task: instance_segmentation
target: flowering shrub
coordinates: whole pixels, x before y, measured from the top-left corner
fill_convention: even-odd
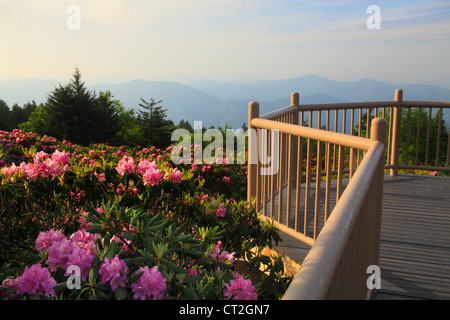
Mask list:
[[[224,296],[236,300],[256,300],[257,296],[255,292],[255,289],[252,284],[250,280],[243,278],[240,274],[235,274],[235,280],[230,280],[230,282],[225,285]]]
[[[245,165],[231,165],[227,159],[215,163],[175,164],[171,162],[172,145],[166,149],[117,147],[101,144],[85,147],[47,137],[15,130],[11,132],[0,131],[0,269],[0,296],[9,299],[44,298],[63,299],[277,299],[282,295],[291,279],[283,277],[281,261],[262,255],[262,249],[280,240],[276,230],[272,224],[260,221],[257,212],[246,203],[246,176]],[[245,258],[249,269],[266,268],[259,280],[253,282],[234,272],[234,263]]]

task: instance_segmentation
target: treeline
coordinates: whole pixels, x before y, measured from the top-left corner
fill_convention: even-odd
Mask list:
[[[77,67],[69,83],[65,85],[60,84],[49,94],[46,102],[38,105],[33,101],[21,106],[14,104],[11,109],[4,101],[0,99],[0,130],[11,131],[16,128],[26,131],[30,131],[42,135],[47,135],[60,139],[64,139],[76,144],[87,145],[94,143],[100,143],[140,145],[152,145],[162,149],[171,144],[171,133],[178,128],[185,128],[192,132],[192,128],[188,121],[181,120],[177,126],[166,115],[166,110],[161,105],[162,101],[156,101],[152,98],[148,101],[142,98],[137,110],[133,109],[126,109],[120,101],[114,98],[110,92],[96,92],[88,90],[81,78],[81,71]]]

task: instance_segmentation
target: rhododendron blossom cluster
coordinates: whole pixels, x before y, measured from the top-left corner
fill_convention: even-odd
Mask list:
[[[54,288],[57,284],[54,278],[51,277],[50,272],[39,264],[35,264],[30,267],[26,267],[25,270],[21,276],[15,279],[5,279],[2,284],[2,287],[9,287],[17,294],[24,295],[22,294],[28,293],[32,295],[35,295],[42,292],[48,297],[49,297],[55,294]]]
[[[23,162],[17,167],[13,162],[11,166],[2,168],[1,173],[6,176],[10,177],[12,180],[14,175],[24,175],[27,179],[31,178],[31,179],[39,177],[45,178],[50,177],[58,177],[62,175],[63,171],[68,170],[69,160],[69,156],[65,152],[61,152],[57,150],[53,154],[51,158],[46,152],[43,151],[37,152],[33,158],[33,163],[27,163]]]
[[[225,288],[223,292],[224,296],[230,299],[235,300],[256,300],[257,298],[256,290],[252,283],[250,279],[245,279],[237,273],[234,273],[235,279],[230,281],[230,282],[225,284]]]
[[[138,269],[137,273],[143,272],[139,279],[131,284],[134,299],[138,299],[143,300],[149,298],[153,300],[159,300],[164,297],[163,292],[167,289],[166,280],[158,270],[156,266],[149,268],[146,266]]]
[[[125,287],[125,280],[127,279],[127,275],[129,271],[124,261],[119,259],[118,255],[114,255],[116,256],[112,259],[105,258],[105,260],[102,264],[100,268],[99,273],[102,277],[101,283],[105,283],[109,282],[111,286],[113,292],[116,291],[119,286]]]
[[[157,185],[161,182],[163,178],[172,181],[176,183],[180,183],[184,173],[177,168],[174,168],[169,175],[166,171],[164,178],[156,162],[140,158],[137,165],[137,170],[133,157],[129,156],[123,156],[116,166],[116,171],[122,176],[126,173],[136,173],[142,176],[144,185],[148,185],[153,186]],[[124,191],[120,188],[119,193],[121,193]]]
[[[80,230],[75,233],[74,232],[68,240],[60,231],[52,229],[46,232],[41,232],[36,240],[35,245],[36,250],[41,251],[47,250],[48,256],[46,263],[50,268],[50,271],[54,272],[59,267],[66,271],[70,265],[75,265],[79,267],[81,271],[81,278],[85,281],[92,266],[93,258],[95,254],[94,249],[94,242],[97,236],[84,230]]]
[[[233,265],[235,252],[229,253],[225,250],[222,250],[222,244],[220,240],[217,245],[214,248],[212,254],[211,252],[211,257],[213,260],[217,260],[221,262],[228,262],[228,263]]]

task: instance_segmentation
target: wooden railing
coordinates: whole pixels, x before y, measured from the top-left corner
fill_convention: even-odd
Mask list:
[[[381,117],[386,119],[388,123],[386,146],[386,162],[385,168],[390,170],[391,175],[397,175],[398,169],[440,171],[450,171],[450,121],[450,102],[420,101],[403,101],[403,90],[397,88],[394,101],[364,102],[328,104],[318,104],[298,105],[300,116],[300,124],[304,124],[305,120],[309,122],[308,126],[321,127],[326,130],[370,138],[370,120],[376,117]],[[447,111],[447,119],[444,119],[444,111]],[[314,113],[317,117],[317,123],[313,118]]]
[[[262,211],[262,219],[273,219],[280,230],[311,246],[310,250],[288,290],[284,299],[313,299],[336,298],[364,299],[368,296],[367,277],[367,268],[372,265],[378,266],[384,169],[390,169],[391,175],[396,175],[399,169],[418,169],[450,171],[448,162],[449,156],[448,133],[438,125],[437,137],[433,137],[432,108],[438,108],[437,121],[442,122],[443,109],[450,107],[449,102],[412,102],[402,101],[402,91],[397,89],[394,101],[319,105],[299,105],[299,93],[292,93],[291,106],[260,116],[258,102],[249,103],[249,133],[248,198],[258,211]],[[435,153],[432,157],[431,148],[420,149],[422,125],[417,125],[414,135],[411,124],[416,112],[417,107],[418,124],[422,123],[424,116],[428,121],[426,141],[436,140]],[[408,141],[416,139],[416,153],[412,161],[409,149],[400,154],[401,137]],[[421,114],[424,108],[428,109],[428,117]],[[446,142],[448,147],[443,152],[442,148]],[[402,112],[407,118],[402,121]],[[318,118],[314,128],[314,117]]]

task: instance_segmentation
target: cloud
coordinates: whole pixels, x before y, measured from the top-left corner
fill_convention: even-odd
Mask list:
[[[427,50],[442,50],[432,65],[444,64],[450,38],[449,1],[366,1],[348,0],[344,1],[252,0],[23,0],[1,0],[0,5],[0,33],[3,43],[2,52],[4,59],[0,63],[1,76],[36,76],[51,77],[55,74],[67,78],[77,63],[85,75],[100,76],[124,76],[130,78],[203,77],[251,77],[278,78],[288,75],[329,72],[344,74],[353,64],[355,77],[358,72],[364,78],[367,61],[377,65],[370,70],[392,75],[393,60],[402,62],[405,69],[415,60],[419,64],[426,60],[425,51],[419,47],[426,45]],[[381,30],[367,30],[367,6],[377,4],[381,9]],[[81,30],[70,30],[66,27],[67,7],[74,4],[81,9]],[[408,52],[408,60],[398,58]]]

